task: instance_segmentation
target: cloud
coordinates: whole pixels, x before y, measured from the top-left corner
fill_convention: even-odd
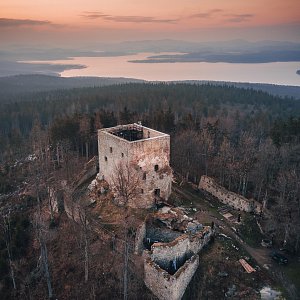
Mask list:
[[[119,22],[138,23],[175,23],[180,19],[158,19],[153,17],[143,16],[116,16],[100,13],[102,12],[83,12],[85,13],[81,15],[81,17],[92,20],[99,19],[101,19],[109,21]]]
[[[255,16],[253,15],[255,14],[231,14],[229,15],[225,15],[223,16],[230,17],[230,18],[226,20],[230,22],[237,23],[247,21],[248,21]]]
[[[208,12],[194,14],[189,16],[191,18],[209,18],[218,13],[223,12],[223,10],[221,9],[214,9],[207,11]]]
[[[56,26],[60,26],[58,25],[46,20],[41,20],[23,19],[14,19],[4,18],[0,18],[0,28],[3,27],[12,27],[31,26],[41,26],[45,25]]]
[[[247,21],[254,17],[254,14],[223,14],[223,17],[226,17],[228,22],[235,22],[235,23]],[[206,19],[216,17],[214,16],[221,13],[225,11],[221,9],[213,9],[206,12],[197,13],[197,14],[190,15],[189,18],[201,18]]]

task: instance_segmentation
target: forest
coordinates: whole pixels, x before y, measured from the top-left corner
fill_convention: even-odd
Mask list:
[[[268,210],[270,216],[268,220],[267,231],[280,244],[294,253],[299,253],[300,247],[300,101],[272,96],[266,93],[249,89],[209,85],[132,83],[110,86],[51,91],[20,95],[18,101],[0,104],[0,194],[12,192],[16,188],[10,178],[15,166],[31,157],[43,157],[48,151],[57,165],[67,157],[74,158],[88,159],[98,154],[97,143],[97,130],[105,127],[141,121],[143,125],[168,133],[171,137],[171,164],[176,178],[198,184],[201,176],[205,174],[215,178],[219,183],[230,190],[261,202]],[[27,221],[18,224],[17,230],[27,225]]]

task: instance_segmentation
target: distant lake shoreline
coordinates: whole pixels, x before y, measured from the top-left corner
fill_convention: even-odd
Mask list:
[[[108,57],[74,57],[71,61],[73,66],[80,65],[80,70],[75,67],[57,72],[63,77],[93,76],[106,77],[120,77],[133,78],[151,81],[173,81],[198,80],[236,82],[255,83],[262,83],[284,85],[300,86],[300,78],[297,72],[300,66],[300,62],[282,62],[260,63],[228,63],[218,62],[214,63],[204,62],[181,62],[139,63],[133,63],[129,61],[144,60],[157,53],[140,53],[131,55]],[[26,63],[37,64],[41,63],[45,64],[66,65],[70,64],[70,60],[52,60],[50,61],[31,61]],[[171,53],[160,53],[163,55]]]

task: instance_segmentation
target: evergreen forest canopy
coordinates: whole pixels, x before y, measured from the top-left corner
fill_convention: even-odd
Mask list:
[[[227,118],[236,113],[243,115],[242,119],[246,122],[258,117],[263,118],[270,125],[278,118],[285,119],[291,116],[298,116],[300,111],[300,102],[289,98],[282,98],[270,95],[260,91],[223,86],[188,84],[153,84],[147,83],[139,84],[123,84],[112,86],[41,92],[30,94],[26,93],[16,96],[11,103],[0,103],[0,133],[2,137],[8,137],[12,131],[19,131],[25,138],[29,133],[35,120],[38,119],[43,126],[49,127],[55,119],[66,116],[71,116],[84,113],[91,114],[101,110],[113,113],[117,120],[120,112],[125,109],[141,117],[149,114],[156,113],[162,110],[170,110],[176,117],[175,123],[188,113],[197,123],[202,118]]]
[[[132,83],[111,86],[54,91],[20,95],[14,103],[0,104],[0,161],[9,166],[14,164],[17,159],[22,159],[33,152],[37,155],[50,149],[60,149],[57,153],[74,153],[88,158],[97,155],[97,129],[122,124],[140,121],[146,126],[171,134],[171,165],[178,176],[198,184],[201,175],[206,174],[217,179],[219,183],[234,191],[262,202],[270,209],[271,216],[269,227],[270,232],[276,232],[277,238],[284,241],[295,251],[299,251],[300,221],[300,101],[288,98],[283,99],[263,92],[226,86],[182,84],[166,84]],[[11,188],[3,175],[1,179],[1,193]]]

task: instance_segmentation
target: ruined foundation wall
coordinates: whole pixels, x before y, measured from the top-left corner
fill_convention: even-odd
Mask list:
[[[205,227],[204,230],[199,232],[194,235],[184,234],[177,238],[173,241],[168,243],[154,243],[151,247],[151,259],[156,262],[161,266],[167,268],[174,259],[178,259],[190,256],[191,253],[197,254],[210,240],[213,233],[210,227]]]
[[[250,200],[242,196],[230,191],[219,185],[211,178],[207,176],[203,175],[200,180],[199,187],[200,188],[210,193],[217,198],[223,203],[228,205],[238,210],[244,211],[247,212],[251,212],[260,213],[262,208],[262,205],[258,202],[254,200]]]
[[[158,228],[154,226],[149,225],[148,227],[147,225],[147,230],[146,232],[147,238],[150,238],[152,242],[159,242],[168,243],[174,240],[183,234],[179,233],[181,232],[174,231],[170,229],[166,228]]]
[[[175,240],[177,238],[182,235],[182,233],[165,228],[163,228],[157,227],[150,222],[150,225],[147,220],[144,223],[139,226],[136,232],[135,245],[135,253],[140,255],[145,248],[144,243],[148,237],[151,243],[156,242],[168,243]]]
[[[209,243],[214,232],[211,228],[210,226],[206,226],[202,231],[190,237],[190,251],[192,251],[194,253],[199,253],[203,247]]]
[[[144,280],[147,287],[161,300],[180,300],[184,294],[185,290],[193,276],[198,267],[199,263],[199,256],[195,255],[185,262],[185,263],[174,275],[170,275],[170,274],[159,267],[156,263],[152,261],[148,254],[145,254],[146,257],[144,262],[145,276]]]
[[[170,266],[171,262],[175,259],[182,259],[185,255],[189,255],[191,251],[189,250],[190,246],[190,242],[188,236],[184,235],[179,237],[172,242],[168,243],[154,243],[151,247],[151,259],[161,266],[162,267],[166,269]]]

